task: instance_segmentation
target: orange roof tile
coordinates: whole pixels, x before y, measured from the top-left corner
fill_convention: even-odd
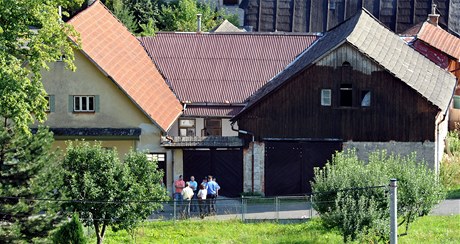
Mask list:
[[[110,78],[136,103],[145,114],[164,131],[167,131],[181,113],[182,107],[179,101],[156,68],[154,64],[138,40],[112,14],[100,1],[97,1],[86,9],[68,21],[80,34],[82,45],[82,51]]]
[[[443,29],[428,22],[425,22],[417,35],[417,39],[421,40],[424,42],[437,49],[458,60],[460,60],[460,39],[444,30]]]

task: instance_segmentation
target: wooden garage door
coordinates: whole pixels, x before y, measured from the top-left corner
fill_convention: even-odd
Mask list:
[[[243,189],[243,168],[242,149],[207,149],[205,150],[183,150],[184,170],[184,174],[185,180],[189,180],[189,176],[194,176],[199,183],[205,175],[213,175],[220,186],[219,195],[230,197],[238,197]]]
[[[342,141],[265,141],[265,193],[267,196],[286,195],[294,195],[303,194],[311,192],[310,180],[311,182],[314,176],[313,171],[313,167],[323,167],[336,150],[341,150],[342,146]]]

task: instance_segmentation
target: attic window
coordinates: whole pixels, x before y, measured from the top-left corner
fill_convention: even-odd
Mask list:
[[[361,92],[361,107],[369,107],[371,104],[371,92],[368,90],[364,90],[362,91]]]
[[[73,106],[73,111],[76,112],[94,112],[95,110],[95,104],[94,99],[95,101],[95,96],[75,96],[73,97],[74,101]]]
[[[351,67],[351,65],[348,61],[344,61],[346,62],[343,62],[342,66],[345,67]]]
[[[352,84],[341,84],[340,89],[340,106],[345,107],[352,107],[353,103],[353,91]]]
[[[321,105],[324,106],[331,106],[331,89],[322,89],[321,92]]]

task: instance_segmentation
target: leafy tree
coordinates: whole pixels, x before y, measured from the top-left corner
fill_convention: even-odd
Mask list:
[[[342,231],[345,240],[351,240],[371,238],[376,237],[377,239],[372,241],[387,240],[389,231],[389,199],[387,188],[369,186],[386,186],[391,178],[398,178],[398,215],[402,221],[398,225],[406,224],[406,234],[410,223],[414,221],[416,217],[428,214],[431,209],[442,197],[442,188],[436,178],[435,173],[430,170],[422,163],[417,162],[414,154],[405,157],[389,155],[384,151],[378,151],[370,154],[368,163],[358,159],[354,151],[337,152],[330,163],[322,169],[316,168],[314,181],[311,186],[314,191],[315,209],[319,212],[324,223],[329,227],[337,227]]]
[[[154,21],[153,19],[149,19],[148,23],[144,24],[140,24],[142,31],[140,34],[142,36],[154,36],[155,34],[155,28]]]
[[[64,209],[79,213],[85,225],[93,225],[95,229],[98,243],[103,243],[106,227],[111,226],[114,231],[122,229],[133,230],[139,222],[145,219],[156,209],[160,207],[159,201],[166,200],[167,194],[159,183],[163,173],[158,170],[156,162],[149,161],[143,153],[133,151],[127,154],[124,163],[120,161],[116,150],[106,150],[98,143],[91,145],[87,142],[77,144],[69,143],[62,167],[64,171],[62,177],[63,184],[62,191],[65,197],[79,201],[73,201],[62,204]]]
[[[47,163],[52,162],[49,151],[53,136],[45,129],[41,127],[35,133],[31,133],[29,126],[35,122],[42,123],[46,117],[45,109],[47,105],[45,97],[46,93],[41,82],[41,69],[48,69],[48,63],[53,62],[62,55],[68,57],[64,60],[71,69],[75,68],[72,62],[74,58],[72,49],[76,46],[67,38],[72,35],[78,43],[77,33],[68,25],[61,21],[58,12],[59,5],[65,8],[75,8],[81,4],[82,0],[67,1],[61,0],[0,0],[0,153],[0,217],[0,240],[7,242],[31,241],[36,237],[41,237],[45,236],[51,220],[44,214],[38,215],[39,211],[46,209],[40,202],[33,200],[49,194],[49,188],[46,181],[41,181],[40,176],[45,174],[44,167]]]
[[[234,16],[225,14],[223,10],[215,10],[215,6],[206,3],[202,3],[195,0],[177,0],[167,4],[163,4],[161,8],[161,13],[157,27],[161,30],[166,31],[196,31],[197,27],[197,14],[202,14],[202,31],[208,31],[222,23],[224,19],[231,19],[235,20],[236,19],[231,17]]]
[[[137,31],[138,27],[137,23],[131,9],[130,8],[127,4],[125,4],[123,0],[113,0],[109,2],[109,8],[113,13],[124,25],[130,32],[134,33]]]

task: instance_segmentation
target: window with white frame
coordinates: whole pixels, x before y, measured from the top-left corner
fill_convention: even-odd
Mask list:
[[[196,130],[195,119],[179,119],[179,136],[196,136]]]
[[[166,154],[164,153],[147,153],[146,155],[148,160],[151,161],[161,162],[165,162],[166,160]]]
[[[331,89],[322,89],[321,92],[321,105],[324,106],[331,106]]]
[[[95,110],[95,96],[73,96],[73,111],[76,112],[94,112]]]

